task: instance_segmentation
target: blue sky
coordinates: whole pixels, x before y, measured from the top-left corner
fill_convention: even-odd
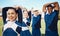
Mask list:
[[[44,18],[44,15],[42,11],[42,6],[47,3],[52,2],[58,2],[60,6],[60,0],[0,0],[0,7],[4,8],[2,7],[12,6],[16,5],[26,7],[29,11],[33,6],[33,8],[37,9],[35,8],[40,9],[38,10],[42,12],[42,18]]]
[[[27,9],[31,9],[33,6],[33,8],[37,8],[41,10],[42,10],[43,3],[44,4],[49,2],[53,2],[57,1],[59,4],[60,6],[60,0],[0,0],[0,7],[5,7],[10,6],[19,5],[20,7],[20,5],[27,8]]]

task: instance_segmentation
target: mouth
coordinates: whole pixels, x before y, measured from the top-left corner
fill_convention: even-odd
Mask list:
[[[13,19],[15,17],[10,17],[10,19]]]

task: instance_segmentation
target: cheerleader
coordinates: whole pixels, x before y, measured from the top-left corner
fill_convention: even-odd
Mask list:
[[[16,12],[16,9],[12,7],[6,7],[4,8],[3,9],[3,13],[2,11],[3,15],[3,19],[4,23],[3,30],[3,36],[17,36],[18,35],[17,32],[18,34],[21,30],[21,27],[17,27],[19,26],[16,24],[21,24],[17,22],[19,21],[16,20],[18,15],[18,12]]]
[[[40,27],[41,29],[41,15],[40,15],[38,10],[33,10],[32,19],[32,36],[41,36]]]
[[[52,2],[54,3],[45,4],[43,7],[43,12],[45,13],[45,17],[44,17],[46,25],[45,36],[58,36],[58,32],[57,28],[58,30],[57,26],[58,18],[59,7],[58,2]]]
[[[22,22],[21,27],[24,27],[24,29],[22,28],[23,29],[20,33],[20,36],[31,36],[31,34],[29,30],[30,22],[29,16],[28,15],[28,11],[27,10],[23,10],[22,14],[23,12],[23,18]]]

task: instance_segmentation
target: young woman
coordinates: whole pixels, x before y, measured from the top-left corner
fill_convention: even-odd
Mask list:
[[[52,2],[54,3],[45,4],[43,7],[43,12],[45,13],[45,17],[44,17],[46,25],[45,36],[58,36],[58,32],[57,27],[58,18],[59,6],[58,2]],[[47,9],[46,10],[46,8],[47,8]]]
[[[41,29],[41,15],[40,15],[38,10],[34,10],[32,16],[32,36],[41,36],[40,27]]]
[[[23,12],[22,24],[21,23],[22,31],[20,32],[20,36],[31,36],[31,34],[29,30],[30,22],[30,21],[27,10],[23,10],[22,14]]]
[[[15,8],[11,7],[7,7],[3,8],[4,13],[3,11],[4,15],[3,13],[3,20],[6,20],[4,21],[3,32],[3,36],[17,36],[18,34],[16,33],[18,33],[22,30],[20,29],[22,28],[18,27],[17,23],[18,25],[18,21],[16,20],[18,15],[18,13]]]

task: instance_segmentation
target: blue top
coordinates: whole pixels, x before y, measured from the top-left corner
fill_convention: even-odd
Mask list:
[[[18,25],[24,27],[29,26],[30,25],[30,21],[31,20],[27,19],[29,24],[28,25],[26,21],[26,25],[25,22],[21,21],[23,22],[18,24]],[[18,22],[17,21],[17,23],[18,23]]]
[[[51,14],[46,14],[45,12],[45,20],[46,26],[46,30],[51,31],[55,31],[57,28],[58,16],[58,11],[54,10]]]
[[[40,28],[41,26],[41,15],[36,16],[36,18],[33,14],[32,17],[32,27],[35,28]]]
[[[18,35],[12,28],[8,28],[3,32],[3,36],[17,36]],[[15,21],[16,24],[19,24],[18,21]],[[7,20],[6,24],[8,22]],[[4,25],[5,25],[5,24],[4,23]],[[17,27],[18,27],[18,26],[17,25]]]

